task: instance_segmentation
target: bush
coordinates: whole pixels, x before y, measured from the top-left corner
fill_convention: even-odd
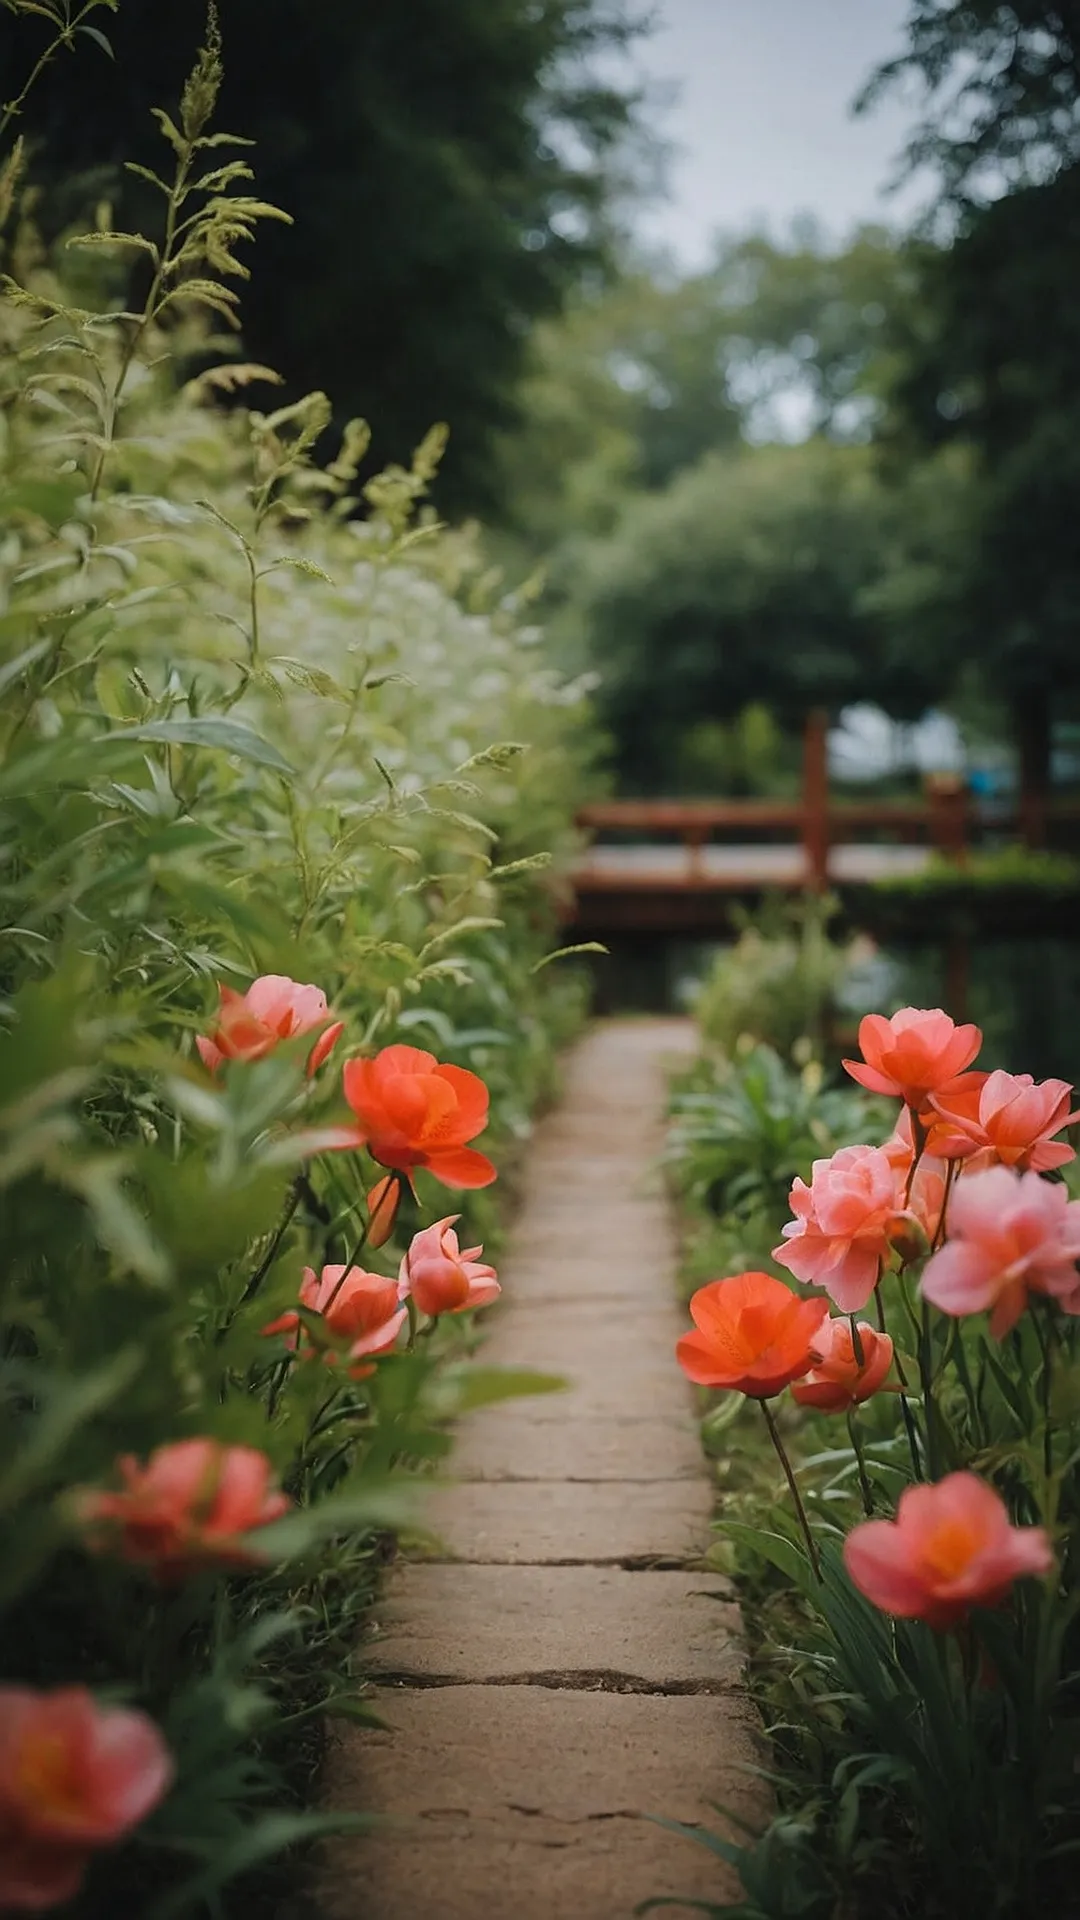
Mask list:
[[[248,167],[211,126],[220,70],[214,20],[176,117],[163,114],[162,231],[152,238],[112,234],[106,212],[53,263],[40,258],[14,153],[4,174],[8,282],[0,313],[0,711],[3,868],[0,1358],[1,1683],[8,1738],[30,1744],[0,1751],[0,1904],[39,1908],[75,1894],[78,1915],[219,1913],[219,1889],[319,1824],[299,1812],[326,1713],[359,1714],[354,1640],[390,1531],[416,1514],[410,1488],[446,1451],[445,1424],[461,1406],[532,1383],[463,1367],[470,1337],[452,1314],[423,1324],[410,1297],[409,1343],[357,1364],[362,1315],[395,1307],[397,1264],[419,1215],[406,1189],[394,1241],[378,1252],[365,1192],[387,1167],[344,1146],[341,1059],[403,1042],[484,1077],[492,1099],[484,1147],[511,1158],[551,1080],[553,1046],[578,1015],[575,986],[539,971],[555,922],[543,866],[566,846],[589,733],[579,689],[559,683],[513,600],[499,600],[472,538],[442,530],[422,505],[443,437],[353,495],[366,434],[356,422],[327,466],[314,457],[330,408],[321,394],[277,411],[220,410],[219,399],[272,384],[272,373],[227,357],[207,325],[234,321],[237,248],[272,211],[250,196]],[[111,1739],[144,1757],[138,1827],[94,1803],[77,1847],[17,1800],[19,1753],[86,1754],[115,1704]],[[316,983],[330,1005],[252,1029],[237,1000],[255,976]],[[386,1276],[334,1317],[333,1287],[298,1298],[303,1269],[357,1264],[360,1255]],[[336,1052],[311,1075],[304,1063],[331,1016],[345,1024]],[[413,1169],[422,1207],[461,1207],[422,1166]],[[432,1121],[467,1087],[450,1073],[426,1097]],[[495,1225],[487,1193],[467,1196],[471,1239]],[[214,1032],[229,1057],[208,1072],[194,1043]]]

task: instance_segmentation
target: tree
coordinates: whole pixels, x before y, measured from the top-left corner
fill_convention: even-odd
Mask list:
[[[916,718],[941,686],[942,660],[908,658],[906,617],[898,552],[904,548],[905,498],[880,486],[869,450],[815,440],[800,446],[711,455],[677,477],[665,491],[631,501],[614,533],[589,551],[576,598],[575,615],[601,677],[599,706],[616,739],[620,771],[630,786],[665,785],[683,733],[704,719],[727,719],[757,700],[791,721],[813,707],[876,697],[898,714]],[[893,582],[892,598],[881,593],[887,573]]]
[[[906,74],[918,73],[929,91],[931,110],[912,146],[913,157],[933,160],[942,172],[941,210],[952,226],[952,245],[921,250],[922,296],[903,316],[887,438],[905,454],[952,443],[972,457],[974,533],[957,555],[952,583],[956,651],[972,660],[1014,714],[1029,837],[1039,839],[1049,770],[1052,713],[1080,692],[1080,320],[1075,297],[1076,261],[1080,252],[1080,4],[1031,0],[1006,6],[987,0],[914,0],[907,53],[876,76],[870,93]]]
[[[493,431],[509,419],[528,328],[537,315],[554,311],[582,273],[603,260],[610,226],[610,188],[634,126],[634,95],[598,73],[597,58],[627,44],[637,29],[624,0],[322,0],[220,0],[226,69],[222,123],[253,139],[258,192],[296,216],[294,227],[266,227],[244,310],[245,347],[283,372],[293,390],[326,389],[341,412],[370,418],[380,460],[404,457],[437,418],[454,428],[440,499],[453,506],[483,502],[490,485],[488,449]],[[204,28],[207,0],[124,0],[109,28],[117,57],[88,73],[81,60],[57,58],[34,93],[32,122],[40,169],[55,182],[81,170],[100,189],[103,166],[121,195],[117,225],[154,219],[137,181],[119,171],[125,159],[160,167],[160,143],[149,112],[174,102]],[[40,21],[5,23],[5,71],[32,64]],[[71,210],[70,192],[57,202],[61,219]]]

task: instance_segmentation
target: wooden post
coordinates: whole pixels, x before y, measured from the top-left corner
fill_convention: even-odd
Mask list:
[[[688,851],[687,881],[691,886],[701,886],[704,880],[704,867],[702,850],[708,836],[708,827],[700,822],[692,822],[683,829],[683,839]]]
[[[809,890],[820,893],[828,888],[829,841],[827,745],[828,712],[819,708],[807,712],[804,733],[803,777],[803,844],[805,860],[805,882]]]
[[[1016,702],[1016,731],[1019,754],[1019,807],[1021,836],[1028,849],[1038,850],[1045,846],[1047,803],[1050,781],[1051,735],[1052,729],[1049,701],[1045,693],[1036,691]]]
[[[967,864],[968,849],[969,811],[966,781],[962,775],[953,773],[936,773],[926,776],[926,790],[930,813],[931,840],[936,850],[953,865],[962,867]]]

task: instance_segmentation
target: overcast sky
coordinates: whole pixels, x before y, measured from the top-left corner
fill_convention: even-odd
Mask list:
[[[670,199],[643,214],[638,227],[645,241],[669,248],[687,268],[705,264],[712,235],[766,223],[779,234],[798,213],[812,213],[835,238],[863,220],[905,221],[922,203],[925,194],[911,184],[890,200],[882,195],[912,121],[912,105],[892,97],[858,120],[850,114],[851,101],[874,66],[901,48],[908,0],[654,0],[659,28],[636,54],[636,66],[650,83],[670,87],[675,97],[667,108],[654,107],[650,117],[675,148],[668,169]]]

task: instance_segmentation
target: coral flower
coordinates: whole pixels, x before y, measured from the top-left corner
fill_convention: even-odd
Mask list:
[[[982,1040],[981,1030],[971,1024],[957,1026],[943,1010],[904,1008],[889,1018],[871,1013],[863,1018],[859,1028],[859,1044],[864,1061],[843,1063],[849,1074],[871,1092],[899,1097],[916,1112],[925,1109],[932,1094],[943,1092],[974,1060]]]
[[[866,1323],[857,1323],[862,1359],[857,1357],[851,1325],[846,1319],[830,1318],[822,1322],[812,1340],[812,1370],[792,1388],[792,1396],[798,1403],[826,1412],[846,1412],[854,1405],[865,1401],[881,1388],[891,1366],[893,1354],[893,1339]]]
[[[345,1097],[360,1125],[340,1143],[367,1147],[376,1162],[410,1177],[415,1169],[424,1168],[450,1187],[481,1188],[497,1178],[493,1164],[482,1154],[466,1145],[487,1125],[489,1096],[481,1078],[459,1066],[438,1064],[430,1053],[402,1044],[388,1046],[372,1059],[354,1059],[345,1065],[343,1079]]]
[[[869,1299],[893,1243],[914,1231],[933,1237],[943,1197],[943,1183],[932,1166],[921,1166],[910,1196],[905,1196],[906,1176],[903,1157],[890,1146],[878,1148],[855,1144],[813,1164],[811,1185],[796,1177],[789,1197],[795,1219],[783,1227],[784,1244],[774,1249],[773,1257],[803,1281],[823,1287],[843,1313],[859,1311]]]
[[[494,1268],[477,1262],[483,1246],[460,1251],[453,1223],[460,1217],[454,1214],[415,1234],[400,1267],[400,1292],[403,1299],[410,1293],[421,1311],[430,1317],[488,1305],[501,1291]]]
[[[1003,1166],[961,1178],[954,1191],[948,1214],[949,1241],[930,1259],[922,1278],[922,1296],[953,1317],[989,1309],[991,1334],[999,1340],[1018,1322],[1032,1292],[1053,1297],[1067,1314],[1080,1314],[1080,1201],[1069,1201],[1066,1189],[1031,1172],[1019,1173]]]
[[[844,1562],[853,1584],[879,1609],[896,1617],[922,1620],[939,1630],[962,1621],[974,1607],[990,1608],[1002,1603],[1016,1578],[1049,1574],[1055,1565],[1049,1539],[1041,1527],[1015,1527],[1010,1523],[1005,1505],[995,1490],[970,1472],[955,1472],[936,1484],[909,1487],[900,1497],[895,1521],[872,1520],[855,1526],[844,1542]]]
[[[339,1340],[348,1343],[347,1360],[354,1361],[387,1351],[393,1345],[407,1316],[407,1309],[399,1303],[399,1287],[393,1278],[339,1265],[327,1265],[318,1276],[311,1268],[304,1269],[299,1302],[311,1311],[323,1315],[328,1331]],[[285,1332],[294,1351],[299,1348],[303,1326],[298,1314],[291,1310],[263,1328],[264,1335]],[[322,1358],[333,1364],[340,1358],[334,1349],[327,1348]],[[363,1377],[374,1369],[354,1369],[356,1377]]]
[[[282,1041],[324,1027],[308,1058],[307,1072],[310,1077],[323,1064],[343,1031],[343,1022],[329,1024],[330,1014],[325,994],[315,986],[297,983],[285,976],[268,975],[257,978],[243,996],[224,984],[219,986],[220,1005],[217,1024],[210,1038],[197,1036],[196,1045],[203,1062],[211,1072],[216,1072],[226,1058],[252,1062],[271,1052]]]
[[[271,1486],[272,1464],[262,1452],[245,1446],[230,1446],[202,1436],[156,1448],[145,1465],[128,1455],[117,1462],[124,1484],[122,1491],[85,1490],[78,1498],[79,1517],[89,1526],[91,1544],[101,1549],[114,1545],[126,1560],[152,1567],[161,1579],[175,1579],[203,1566],[240,1566],[258,1564],[262,1557],[245,1536],[284,1514],[291,1505],[286,1495]]]
[[[1014,1075],[999,1070],[985,1076],[978,1089],[970,1093],[943,1092],[930,1099],[935,1121],[950,1137],[935,1149],[944,1157],[970,1157],[971,1171],[998,1163],[1025,1171],[1046,1172],[1075,1159],[1075,1150],[1065,1142],[1056,1142],[1052,1136],[1080,1120],[1080,1112],[1070,1110],[1071,1084],[1053,1079],[1037,1084],[1029,1074]]]
[[[690,1379],[698,1384],[739,1391],[753,1398],[767,1399],[812,1369],[814,1336],[828,1310],[824,1300],[802,1300],[775,1277],[759,1272],[748,1272],[709,1283],[691,1296],[690,1313],[698,1331],[682,1336],[676,1347],[677,1360]]]
[[[75,1686],[42,1693],[18,1687],[0,1687],[0,1910],[36,1913],[71,1899],[76,1893],[93,1850],[119,1841],[161,1801],[173,1780],[173,1762],[158,1730],[146,1716],[134,1710],[99,1706],[87,1689]]]

